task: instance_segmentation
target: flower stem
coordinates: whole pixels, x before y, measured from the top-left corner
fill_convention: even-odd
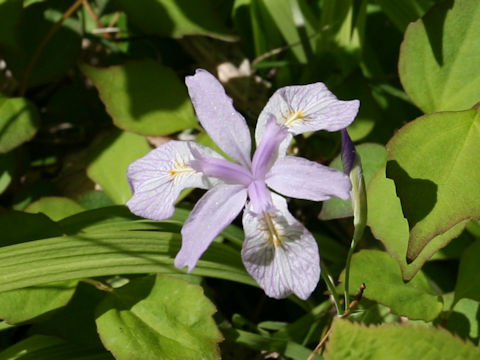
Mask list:
[[[349,309],[350,303],[349,288],[350,276],[350,266],[352,257],[357,244],[361,238],[364,232],[365,226],[359,225],[361,226],[355,226],[354,232],[349,251],[347,255],[345,270],[344,293],[345,312]]]
[[[342,313],[342,309],[339,296],[331,279],[327,269],[323,262],[321,262],[321,274],[322,278],[326,284],[327,288],[330,293],[336,308],[337,314],[339,317]]]

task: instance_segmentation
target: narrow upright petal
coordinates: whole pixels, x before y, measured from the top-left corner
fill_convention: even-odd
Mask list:
[[[261,214],[257,214],[249,210],[249,205],[243,214],[243,225],[245,233],[245,239],[242,250],[242,259],[248,272],[264,290],[268,296],[279,299],[286,297],[293,293],[301,299],[307,299],[315,288],[319,280],[320,272],[320,262],[317,244],[315,240],[305,227],[296,220],[288,211],[286,200],[277,195],[272,194],[273,201],[275,208],[268,212]]]
[[[251,172],[245,167],[233,162],[223,159],[204,157],[200,157],[190,162],[192,168],[210,177],[215,177],[228,182],[240,184],[247,186],[252,180]]]
[[[277,157],[277,153],[279,146],[288,135],[288,131],[286,127],[280,126],[276,123],[275,117],[272,114],[267,122],[264,134],[254,154],[252,162],[252,170],[253,176],[257,179],[264,179],[265,175],[274,161]]]
[[[251,140],[249,130],[244,117],[234,109],[231,98],[227,96],[223,87],[219,81],[211,74],[204,70],[200,69],[196,71],[195,75],[186,77],[186,85],[198,118],[204,128],[217,145],[228,155],[242,164],[248,166],[250,165]]]
[[[184,224],[181,231],[182,237],[182,246],[175,259],[174,265],[178,268],[182,268],[187,266],[190,273],[193,270],[199,259],[214,239],[227,226],[231,223],[244,207],[247,195],[247,190],[243,185],[219,184],[207,192],[196,204],[189,217]]]
[[[285,125],[294,136],[305,132],[321,130],[336,131],[346,127],[352,122],[357,114],[359,106],[359,100],[345,101],[340,101],[331,93],[323,83],[317,83],[308,85],[284,87],[276,91],[269,100],[259,117],[255,136],[258,143],[263,134],[270,113],[276,117],[278,123]]]
[[[344,171],[347,174],[349,174],[353,166],[356,155],[356,151],[353,143],[348,133],[347,129],[342,129],[341,134],[342,132],[342,140],[341,157],[343,165]]]
[[[267,185],[272,189],[283,195],[290,197],[318,201],[322,201],[334,196],[344,199],[348,199],[350,195],[351,185],[349,177],[342,172],[300,157],[286,156],[275,163],[267,175],[266,180]]]
[[[217,153],[207,147],[192,142],[180,141],[169,141],[153,150],[143,157],[130,164],[127,171],[127,177],[134,196],[126,203],[131,212],[137,215],[154,220],[163,220],[172,216],[174,212],[174,203],[181,191],[186,188],[193,187],[208,189],[217,181],[209,178],[193,169],[188,164],[194,157],[192,149],[200,154],[211,157],[221,157]]]

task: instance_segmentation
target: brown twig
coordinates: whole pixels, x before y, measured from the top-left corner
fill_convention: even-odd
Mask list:
[[[362,283],[359,288],[359,289],[355,295],[355,300],[351,302],[348,308],[348,309],[339,317],[343,319],[349,316],[353,311],[358,304],[361,299],[363,295],[363,293],[366,287],[364,283]],[[309,356],[306,360],[313,360],[313,359],[319,352],[329,337],[332,331],[332,327],[330,327],[311,354]]]
[[[103,25],[96,14],[93,10],[88,0],[83,0],[83,5],[95,23],[97,27],[97,28],[101,29],[104,27]],[[110,38],[111,36],[111,34],[107,32],[102,32],[101,35],[102,36],[106,38]]]
[[[19,96],[24,96],[31,73],[41,54],[43,50],[52,37],[58,30],[61,26],[63,22],[73,14],[82,4],[84,0],[78,0],[68,8],[62,16],[60,20],[53,26],[43,39],[36,49],[26,68],[20,84]]]

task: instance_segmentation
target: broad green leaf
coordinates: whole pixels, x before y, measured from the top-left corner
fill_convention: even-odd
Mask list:
[[[31,213],[42,213],[48,216],[51,220],[57,221],[70,216],[77,213],[84,211],[85,209],[75,201],[65,197],[43,197],[27,206],[24,212]]]
[[[121,231],[106,233],[80,233],[76,235],[44,239],[0,248],[0,261],[2,268],[0,275],[0,291],[5,291],[43,284],[51,282],[108,275],[154,273],[176,274],[185,272],[173,267],[173,259],[180,248],[180,234],[156,229],[152,231],[148,226],[147,230],[129,231]],[[226,279],[254,286],[258,286],[245,270],[241,261],[239,250],[235,250],[231,247],[214,241],[200,260],[193,273],[195,275]]]
[[[88,210],[112,206],[114,205],[113,201],[102,191],[93,190],[88,192],[77,198],[77,202],[86,209]]]
[[[374,236],[383,243],[390,255],[397,261],[401,268],[404,280],[411,280],[423,265],[427,261],[440,249],[447,245],[451,240],[459,235],[463,230],[465,223],[458,224],[443,234],[437,236],[431,240],[412,262],[407,262],[407,252],[409,237],[409,233],[408,222],[404,217],[400,200],[396,194],[395,183],[390,179],[386,178],[385,171],[385,166],[374,175],[367,189],[368,211],[368,219],[367,223],[370,227]]]
[[[96,320],[98,331],[106,348],[113,353],[117,360],[129,360],[133,358],[152,359],[220,359],[218,344],[222,339],[222,335],[217,328],[212,316],[216,311],[214,306],[203,293],[203,289],[199,286],[191,284],[181,279],[160,275],[145,277],[131,281],[128,285],[118,289],[114,289],[97,307],[97,316]]]
[[[477,301],[465,298],[461,299],[454,303],[455,293],[450,293],[443,296],[445,304],[446,318],[445,328],[451,332],[463,338],[478,339],[479,335],[480,311],[480,303]]]
[[[465,250],[461,258],[455,290],[455,302],[463,298],[469,298],[475,300],[480,301],[480,279],[479,275],[480,269],[480,240],[477,240]]]
[[[166,135],[198,125],[187,92],[186,88],[171,69],[149,60],[147,61],[127,62],[126,64],[104,68],[98,68],[86,65],[81,66],[82,71],[91,79],[98,90],[101,98],[115,125],[123,129],[144,135]],[[137,8],[138,4],[131,4]]]
[[[408,26],[401,48],[399,63],[400,79],[407,93],[418,107],[426,113],[441,111],[455,111],[469,109],[480,101],[480,67],[472,65],[472,59],[480,58],[480,44],[477,37],[480,32],[480,2],[476,0],[448,0],[432,8],[423,18]]]
[[[352,258],[350,273],[350,283],[351,295],[355,294],[362,283],[365,283],[366,287],[363,295],[364,297],[375,301],[391,308],[392,312],[398,315],[407,317],[411,319],[419,319],[427,321],[431,321],[439,315],[443,308],[443,303],[441,297],[432,294],[427,278],[422,273],[418,273],[410,282],[404,283],[400,267],[396,261],[386,252],[375,250],[364,250],[355,254]],[[340,276],[343,282],[344,273]]]
[[[356,146],[356,150],[361,159],[364,177],[366,185],[367,185],[375,173],[385,164],[387,157],[387,153],[383,145],[375,144],[371,144],[367,143]],[[319,218],[325,220],[353,216],[353,212],[350,199],[344,200],[334,197],[324,202]],[[340,155],[334,159],[330,165],[330,167],[343,171],[343,167]]]
[[[6,190],[10,184],[15,174],[16,168],[16,156],[15,152],[10,152],[5,154],[0,154],[0,194]]]
[[[40,85],[62,76],[66,71],[74,66],[81,52],[81,38],[74,28],[79,23],[71,17],[66,19],[47,42],[32,65],[29,65],[37,52],[40,45],[52,28],[60,19],[71,3],[67,2],[43,2],[33,4],[23,9],[20,21],[16,30],[17,35],[19,39],[19,43],[15,50],[4,52],[5,59],[15,78],[20,82],[26,82],[27,87]],[[27,80],[24,76],[29,66],[33,66],[30,76]],[[59,56],[51,56],[55,53]]]
[[[77,283],[76,281],[69,281],[67,282],[59,282],[36,286],[22,289],[0,292],[0,318],[11,324],[23,323],[34,319],[40,316],[48,313],[66,305],[74,293]]]
[[[4,47],[15,48],[18,44],[17,34],[16,29],[17,23],[20,18],[22,10],[22,0],[0,0],[0,47]]]
[[[401,32],[404,32],[408,24],[422,17],[431,6],[435,4],[436,0],[404,0],[400,1],[384,0],[375,0],[381,6],[382,10]]]
[[[222,23],[219,18],[210,2],[205,0],[138,0],[134,3],[128,0],[116,0],[128,16],[128,19],[144,32],[150,34],[180,38],[186,35],[205,35],[225,40],[233,40],[234,36]]]
[[[0,98],[0,153],[6,153],[31,139],[35,134],[39,127],[40,117],[37,109],[33,103],[24,98]]]
[[[98,183],[109,197],[117,204],[124,204],[131,196],[131,191],[127,181],[126,172],[129,164],[148,153],[151,149],[146,139],[142,136],[127,132],[116,131],[101,142],[93,151],[87,170],[87,174],[94,182]]]
[[[480,181],[480,159],[477,155],[480,138],[480,113],[474,109],[460,112],[449,112],[426,115],[404,126],[388,143],[389,159],[387,163],[387,176],[395,181],[396,192],[400,200],[404,215],[408,222],[410,230],[407,256],[412,262],[432,239],[447,232],[459,224],[471,219],[480,217],[480,193],[477,188]]]
[[[12,211],[4,214],[0,215],[0,229],[2,229],[2,235],[0,238],[0,245],[1,247],[30,241],[44,238],[60,236],[62,233],[59,226],[49,218],[43,214],[29,214],[16,211]]]
[[[407,359],[430,360],[444,359],[455,360],[474,360],[480,358],[480,350],[472,344],[461,340],[444,330],[431,327],[426,327],[406,325],[385,325],[368,327],[345,320],[336,319],[333,324],[333,329],[327,344],[326,359],[331,360],[353,360],[374,359],[403,360]]]
[[[99,348],[95,349],[89,348],[72,343],[69,343],[59,338],[42,335],[33,335],[0,352],[0,360],[63,360],[67,359],[72,360],[113,360],[113,356]]]

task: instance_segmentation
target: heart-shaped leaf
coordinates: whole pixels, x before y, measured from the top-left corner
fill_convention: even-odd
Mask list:
[[[220,359],[218,344],[222,337],[212,317],[216,310],[214,306],[205,296],[201,287],[189,283],[181,279],[158,275],[146,277],[134,280],[124,287],[113,290],[97,308],[97,317],[96,321],[99,334],[106,348],[111,351],[117,360],[129,360],[135,358],[148,359]]]

